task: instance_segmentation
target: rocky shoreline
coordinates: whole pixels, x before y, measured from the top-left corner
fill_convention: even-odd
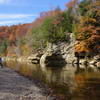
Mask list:
[[[36,64],[40,64],[42,66],[57,66],[62,67],[66,65],[67,64],[73,64],[73,65],[75,64],[84,65],[86,66],[93,65],[100,68],[100,54],[98,54],[89,58],[90,57],[88,57],[83,54],[78,55],[76,51],[75,53],[75,49],[74,47],[76,43],[77,45],[77,41],[75,41],[75,40],[72,35],[73,34],[68,35],[67,37],[69,41],[67,42],[52,43],[48,43],[47,47],[42,52],[40,51],[36,52],[38,53],[32,54],[29,56],[13,57],[4,57],[2,58],[4,61],[11,60],[19,62],[24,62]]]
[[[77,41],[73,38],[72,34],[69,34],[67,37],[69,41],[67,42],[51,43],[49,43],[46,49],[44,54],[41,56],[40,61],[40,65],[47,66],[50,64],[50,66],[58,66],[58,65],[63,67],[64,65],[68,64],[72,64],[75,65],[73,64],[82,65],[88,66],[93,65],[100,68],[100,54],[98,54],[94,56],[88,57],[84,54],[83,53],[79,54],[76,54],[78,53],[74,50],[76,49],[74,48],[77,43]]]
[[[47,96],[46,98],[46,95],[43,95],[41,89],[40,89],[35,85],[33,81],[31,81],[28,79],[22,76],[21,76],[15,72],[8,68],[7,68],[3,67],[5,68],[0,69],[0,100],[34,100],[32,99],[37,100],[46,100]]]

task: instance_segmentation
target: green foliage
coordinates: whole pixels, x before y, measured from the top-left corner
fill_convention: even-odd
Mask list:
[[[59,41],[63,41],[67,39],[65,39],[66,35],[65,37],[65,31],[64,27],[63,27],[61,22],[60,22],[55,18],[49,18],[45,19],[45,20],[42,25],[41,28],[41,30],[45,40],[49,42],[54,42],[54,43]]]
[[[66,31],[70,33],[72,33],[73,25],[74,21],[74,17],[72,13],[72,9],[70,7],[68,10],[63,13],[64,20],[63,25],[64,26]]]
[[[5,53],[9,44],[9,41],[5,39],[6,40],[3,40],[0,46],[0,53]]]
[[[25,39],[27,45],[28,43],[29,47],[31,47],[35,50],[38,49],[42,49],[46,46],[46,42],[42,33],[41,28],[42,27],[34,27],[36,28],[31,28],[33,29],[29,32],[31,33],[28,33]]]
[[[57,15],[48,17],[44,19],[43,23],[37,27],[33,27],[32,32],[31,30],[33,39],[34,40],[36,41],[34,42],[38,41],[38,42],[42,40],[42,41],[45,40],[43,41],[48,42],[55,43],[61,41],[67,41],[66,39],[66,35],[67,33],[71,33],[72,32],[72,28],[73,18],[71,14],[71,9],[68,10],[63,12],[59,12]]]
[[[93,0],[82,0],[79,5],[79,6],[78,10],[81,16],[84,16],[88,10],[87,7],[91,2]]]

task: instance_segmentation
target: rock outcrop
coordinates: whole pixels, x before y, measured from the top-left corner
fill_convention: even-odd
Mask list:
[[[39,52],[41,51],[38,52],[33,54],[27,57],[27,62],[35,64],[39,64],[41,56],[43,55],[43,52]]]
[[[44,54],[42,56],[40,60],[40,65],[55,66],[60,66],[60,67],[65,65],[67,63],[73,63],[78,59],[75,57],[74,50],[75,40],[72,35],[73,34],[69,34],[67,35],[68,41],[66,42],[53,43],[49,43],[46,49]]]
[[[60,67],[65,65],[66,63],[69,64],[74,64],[89,65],[94,65],[98,67],[100,67],[100,56],[99,54],[93,57],[93,56],[90,58],[86,57],[85,54],[81,53],[83,54],[76,55],[75,48],[74,48],[77,43],[77,41],[75,41],[75,37],[74,39],[73,34],[67,34],[67,40],[69,41],[65,42],[52,43],[48,43],[48,45],[46,49],[45,50],[44,54],[41,56],[40,61],[40,65],[43,66],[60,66]]]

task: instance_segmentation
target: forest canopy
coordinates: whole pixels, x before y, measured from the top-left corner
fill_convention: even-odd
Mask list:
[[[58,6],[56,9],[46,12],[43,12],[41,13],[39,18],[38,18],[33,22],[29,24],[18,25],[14,25],[9,27],[8,26],[4,26],[0,27],[0,53],[6,52],[7,54],[8,47],[16,47],[23,52],[28,52],[33,51],[39,49],[43,50],[49,42],[52,43],[62,42],[66,42],[68,41],[67,34],[73,34],[74,38],[76,39],[77,43],[75,46],[75,52],[82,53],[80,52],[85,52],[89,54],[94,53],[100,53],[100,0],[71,0],[69,3],[65,4],[66,8],[65,10],[61,10]]]

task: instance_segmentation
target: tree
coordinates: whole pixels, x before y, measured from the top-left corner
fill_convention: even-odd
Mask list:
[[[7,52],[7,48],[9,44],[9,42],[6,38],[5,40],[3,40],[0,46],[0,54],[5,54]]]
[[[86,7],[87,9],[87,11],[85,15],[81,17],[80,23],[78,28],[77,29],[77,38],[76,38],[79,42],[80,43],[76,45],[76,52],[80,52],[79,48],[78,50],[79,46],[81,50],[82,45],[83,46],[85,50],[87,47],[88,51],[92,52],[92,54],[96,54],[99,53],[100,48],[99,50],[98,48],[100,45],[100,7],[99,9],[100,5],[100,1],[96,0],[97,1],[91,2],[91,4]],[[82,52],[82,49],[81,51]]]

